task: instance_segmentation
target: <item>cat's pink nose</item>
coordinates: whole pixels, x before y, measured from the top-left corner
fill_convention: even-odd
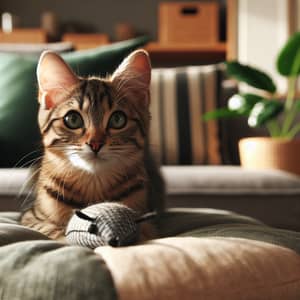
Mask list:
[[[94,141],[92,141],[86,144],[89,145],[92,151],[96,154],[98,153],[103,145],[102,143]]]

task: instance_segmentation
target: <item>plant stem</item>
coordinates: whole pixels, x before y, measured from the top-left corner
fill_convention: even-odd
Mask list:
[[[288,78],[288,90],[287,99],[285,103],[285,110],[287,111],[291,110],[292,106],[293,106],[293,102],[295,95],[295,86],[297,77],[293,75]]]
[[[299,72],[300,64],[300,50],[298,50],[295,59],[293,63],[290,77],[288,79],[288,90],[287,99],[285,103],[285,112],[286,116],[283,124],[282,133],[281,133],[283,136],[288,134],[288,132],[296,116],[297,112],[294,102],[295,94],[296,90],[297,76]]]
[[[293,102],[292,101],[292,105],[286,112],[285,120],[284,120],[282,128],[281,135],[286,135],[288,133],[291,126],[292,125],[297,113],[297,110]],[[287,100],[288,102],[288,99]]]
[[[280,129],[278,123],[277,124],[276,120],[270,120],[266,125],[271,137],[278,137],[280,134]]]
[[[291,129],[287,135],[287,138],[291,139],[295,137],[297,134],[298,133],[300,132],[300,124],[298,124],[292,128]]]

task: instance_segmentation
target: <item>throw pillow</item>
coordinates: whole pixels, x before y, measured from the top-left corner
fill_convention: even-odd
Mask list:
[[[151,93],[151,109],[152,120],[150,132],[150,142],[153,151],[158,161],[162,164],[170,165],[211,164],[220,164],[222,160],[220,149],[219,132],[218,124],[216,121],[204,122],[201,116],[206,112],[212,110],[218,107],[219,98],[222,85],[219,65],[207,65],[205,66],[190,66],[186,67],[154,69],[152,70]]]

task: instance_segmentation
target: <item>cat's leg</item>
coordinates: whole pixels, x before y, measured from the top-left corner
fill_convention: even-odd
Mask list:
[[[53,223],[49,222],[46,220],[39,219],[33,211],[34,210],[30,209],[24,213],[21,218],[20,223],[25,226],[31,229],[39,232],[43,234],[49,238],[55,240],[62,242],[65,242],[65,228],[60,227]]]

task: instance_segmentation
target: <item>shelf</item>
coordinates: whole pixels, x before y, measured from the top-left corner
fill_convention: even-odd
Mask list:
[[[68,33],[63,35],[62,40],[63,41],[72,42],[76,50],[88,49],[98,47],[102,45],[105,45],[109,43],[109,39],[108,35],[104,34],[90,33],[91,34],[83,33],[85,34],[75,33]]]
[[[151,42],[144,47],[149,52],[153,67],[168,67],[187,65],[195,65],[213,63],[224,61],[226,58],[226,43],[222,42],[214,44],[167,44],[155,42]],[[10,33],[4,33],[0,31],[0,43],[43,43],[47,42],[47,37],[46,32],[41,29],[17,29]],[[72,42],[77,50],[82,49],[87,49],[101,46],[109,43],[109,37],[105,34],[65,34],[62,40]]]
[[[192,64],[201,64],[214,63],[226,60],[226,43],[221,42],[216,44],[162,44],[153,42],[148,44],[145,48],[149,53],[152,62],[154,66],[173,66]]]
[[[6,33],[2,31],[0,31],[0,43],[46,43],[47,41],[47,35],[45,31],[41,29],[37,28],[33,28],[31,29],[15,29],[10,33]]]

